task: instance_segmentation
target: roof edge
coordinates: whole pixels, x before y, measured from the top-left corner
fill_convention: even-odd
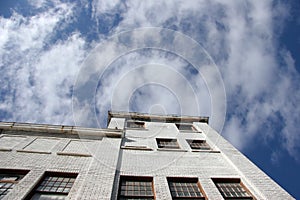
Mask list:
[[[108,121],[107,119],[108,125],[112,117],[119,118],[123,118],[137,120],[147,121],[162,122],[187,123],[198,122],[209,123],[209,117],[199,116],[188,116],[168,115],[164,115],[150,114],[134,112],[120,112],[108,111]]]
[[[88,128],[75,126],[55,125],[43,124],[29,123],[7,122],[0,122],[0,129],[5,130],[27,131],[38,132],[42,132],[60,134],[76,135],[83,136],[90,135],[106,137],[121,137],[122,133],[123,130],[119,129],[110,129]]]

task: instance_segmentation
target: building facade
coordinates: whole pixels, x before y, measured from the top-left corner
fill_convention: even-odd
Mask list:
[[[109,112],[107,129],[100,129],[65,126],[0,122],[0,199],[213,199],[294,199],[290,195],[208,125],[208,117],[173,116],[169,115],[164,116],[135,113]]]

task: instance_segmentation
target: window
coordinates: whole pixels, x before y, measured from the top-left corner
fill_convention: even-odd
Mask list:
[[[3,197],[9,193],[14,187],[28,172],[29,171],[17,170],[6,170],[2,169],[4,170],[0,170],[0,199],[5,198]]]
[[[133,199],[156,199],[154,198],[153,185],[153,178],[151,177],[137,177],[121,176],[120,178],[120,182],[118,199],[122,200]]]
[[[171,193],[172,199],[206,199],[204,192],[201,187],[199,183],[197,178],[167,178],[169,187]]]
[[[127,126],[125,127],[130,128],[144,129],[145,127],[145,122],[139,121],[127,121]]]
[[[205,140],[194,140],[188,139],[187,141],[191,148],[192,149],[206,150],[210,150],[210,148],[208,144],[207,144]]]
[[[183,131],[187,131],[196,132],[196,130],[193,125],[194,124],[184,123],[177,123],[175,124],[178,129],[178,130]]]
[[[156,139],[157,141],[158,148],[176,149],[179,149],[180,148],[177,142],[177,139],[160,139],[158,138]]]
[[[30,195],[29,199],[34,199],[32,200],[41,199],[64,199],[66,198],[73,185],[77,176],[77,174],[73,173],[58,173],[46,172],[44,176],[40,182],[38,184]]]
[[[241,182],[240,179],[223,178],[219,178],[217,179],[213,179],[213,181],[223,197],[225,198],[223,199],[254,199],[252,195],[251,194]]]

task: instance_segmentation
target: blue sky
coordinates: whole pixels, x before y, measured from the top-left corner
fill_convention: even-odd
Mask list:
[[[198,1],[194,0],[184,1],[123,1],[115,0],[111,1],[83,0],[77,2],[53,0],[52,1],[32,0],[22,1],[13,0],[0,2],[0,121],[12,121],[78,125],[96,127],[103,127],[108,109],[168,114],[201,115],[210,117],[210,124],[278,183],[295,197],[300,199],[300,192],[297,187],[300,176],[298,170],[300,166],[300,136],[299,132],[300,116],[300,109],[298,105],[300,101],[300,4],[298,0],[274,1]]]

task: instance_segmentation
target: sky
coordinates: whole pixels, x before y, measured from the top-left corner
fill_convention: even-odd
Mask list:
[[[75,125],[104,128],[108,110],[181,115],[210,116],[210,125],[285,189],[296,198],[300,198],[299,184],[300,150],[300,136],[299,132],[300,116],[300,23],[300,1],[294,0],[235,1],[207,0],[144,1],[132,0],[82,0],[78,1],[40,0],[0,1],[0,120],[37,123]]]

